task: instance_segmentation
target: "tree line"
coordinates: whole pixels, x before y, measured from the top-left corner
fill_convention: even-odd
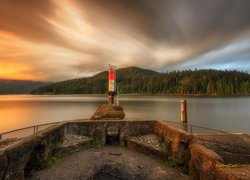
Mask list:
[[[138,94],[151,95],[158,94],[167,95],[167,94],[178,95],[250,95],[250,76],[247,72],[214,70],[193,70],[176,71],[161,73],[149,70],[137,68],[138,67],[130,67],[117,70],[117,86],[120,94]],[[44,86],[33,91],[32,94],[104,94],[107,90],[108,72],[102,72],[92,77],[84,78],[65,81]]]

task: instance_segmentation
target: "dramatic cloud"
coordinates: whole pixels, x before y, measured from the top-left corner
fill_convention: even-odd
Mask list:
[[[168,70],[196,68],[235,69],[250,71],[250,20],[250,0],[232,0],[160,0],[156,1],[152,0],[31,0],[24,1],[16,0],[1,0],[0,5],[0,78],[30,79],[54,81],[86,76],[90,75],[107,68],[110,63],[121,67],[133,65],[163,71]]]

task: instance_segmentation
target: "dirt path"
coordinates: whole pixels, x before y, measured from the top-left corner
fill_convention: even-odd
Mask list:
[[[176,168],[171,168],[164,165],[159,161],[145,155],[129,150],[125,148],[118,147],[114,147],[110,146],[99,149],[89,149],[81,151],[65,158],[60,162],[53,167],[52,168],[43,170],[44,171],[35,172],[31,178],[35,180],[54,180],[61,179],[59,180],[92,179],[105,179],[109,180],[116,179],[150,179],[154,180],[159,179],[165,180],[172,179],[188,179],[188,176],[183,174],[181,170]]]

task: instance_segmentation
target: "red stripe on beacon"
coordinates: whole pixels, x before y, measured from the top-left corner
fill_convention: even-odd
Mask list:
[[[110,70],[109,73],[109,80],[114,80],[115,78],[115,72],[112,70]]]

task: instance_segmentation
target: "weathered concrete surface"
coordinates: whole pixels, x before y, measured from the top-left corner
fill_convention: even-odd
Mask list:
[[[0,152],[0,179],[4,179],[6,170],[8,166],[8,160],[7,156],[5,152]]]
[[[57,125],[23,139],[20,142],[8,144],[0,149],[0,179],[23,179],[25,174],[30,174],[33,170],[37,170],[43,168],[54,151],[58,151],[61,147],[58,147],[58,143],[63,142],[64,137],[66,133],[76,135],[93,137],[93,139],[97,145],[103,145],[106,143],[106,139],[107,129],[112,126],[119,128],[119,138],[121,142],[121,146],[125,142],[127,137],[130,136],[141,135],[149,133],[153,133],[153,129],[155,121],[132,121],[114,120],[104,121],[100,120],[96,121],[90,120],[89,121],[85,121],[65,123]],[[72,146],[67,150],[77,150],[79,144],[74,147]],[[80,145],[86,146],[86,144],[84,143]],[[89,146],[88,142],[87,146]]]
[[[214,151],[222,157],[226,164],[230,163],[233,164],[239,163],[242,164],[250,164],[250,138],[248,135],[242,134],[242,135],[227,133],[228,134],[212,135],[202,135],[195,139],[193,143],[201,144],[202,145]]]
[[[80,136],[76,135],[66,134],[64,138],[63,142],[59,148],[58,149],[56,153],[67,154],[71,154],[75,152],[77,152],[83,149],[90,148],[92,144],[92,138],[85,136]]]
[[[36,165],[38,165],[40,161],[45,161],[48,157],[52,151],[53,145],[60,141],[62,141],[65,131],[64,129],[66,124],[60,124],[51,127],[36,134],[23,139],[17,143],[15,143],[0,150],[0,179],[24,179],[25,169],[29,171],[31,167],[27,169],[27,165],[33,161],[36,161]],[[31,159],[35,157],[37,159]],[[34,164],[34,168],[36,168],[35,166]],[[7,163],[7,168],[6,166]]]
[[[249,169],[250,161],[250,140],[249,136],[245,135],[227,134],[222,134],[218,135],[212,135],[200,136],[194,139],[190,148],[190,152],[191,158],[189,164],[189,171],[191,179],[250,179],[250,173]]]
[[[147,120],[94,120],[90,120],[88,121],[81,121],[69,122],[68,125],[68,133],[70,134],[74,134],[84,136],[94,137],[95,144],[96,143],[102,145],[102,146],[106,144],[106,139],[107,131],[109,127],[117,127],[119,131],[120,141],[121,145],[124,145],[125,141],[126,141],[127,137],[133,136],[137,136],[154,133],[154,126],[156,122],[157,121]]]
[[[21,139],[20,139],[14,138],[16,139],[10,139],[0,140],[0,179],[3,179],[5,175],[5,171],[7,170],[8,164],[8,160],[7,153],[5,151],[7,148],[12,146],[17,143],[21,141]]]
[[[100,106],[99,107],[91,117],[91,120],[104,120],[113,119],[117,119],[119,120],[124,119],[125,115],[125,114],[122,107],[118,105],[114,104],[104,104]]]
[[[225,134],[195,136],[182,130],[172,126],[166,122],[151,120],[87,120],[81,121],[79,120],[57,125],[49,128],[36,134],[17,141],[12,140],[0,141],[0,179],[23,179],[25,174],[28,174],[34,170],[40,170],[52,154],[59,151],[65,145],[65,151],[72,152],[85,148],[85,142],[81,141],[72,141],[72,143],[60,144],[65,140],[65,136],[80,137],[86,136],[93,140],[94,145],[103,146],[107,143],[107,139],[112,138],[113,132],[120,142],[120,146],[126,146],[127,141],[130,148],[132,142],[136,150],[141,153],[143,148],[150,155],[155,154],[164,159],[165,157],[188,170],[189,167],[190,179],[250,179],[249,167],[250,147],[250,139],[248,135]],[[138,137],[150,134],[155,134],[158,138],[165,146],[164,151],[155,151],[144,144],[141,144],[136,141],[128,141],[132,137]],[[108,172],[105,163],[98,167],[102,175]],[[110,167],[117,173],[127,173],[121,172],[112,164]],[[69,173],[77,167],[72,167]],[[87,148],[90,144],[90,141],[88,141]],[[123,167],[121,163],[119,167]]]
[[[168,158],[176,163],[180,165],[188,166],[189,156],[189,144],[194,137],[193,135],[182,130],[169,125],[165,122],[161,121],[157,121],[155,124],[155,134],[157,134],[166,145],[167,147]]]
[[[127,140],[127,147],[132,150],[136,150],[137,151],[145,154],[150,156],[154,156],[162,160],[167,160],[167,153],[165,145],[162,143],[160,143],[160,139],[156,135],[152,134],[148,135],[141,136],[133,137],[132,137]]]
[[[79,179],[87,179],[91,180],[96,178],[98,178],[98,174],[107,178],[108,179],[120,179],[143,180],[168,180],[177,179],[183,180],[188,179],[188,176],[183,173],[181,169],[168,167],[162,164],[157,160],[155,159],[140,153],[140,152],[131,151],[125,148],[110,146],[97,149],[87,149],[79,152],[67,157],[57,164],[52,168],[37,172],[34,175],[31,179],[49,180],[62,179],[72,180]]]
[[[2,150],[2,151],[10,146],[11,146],[23,140],[20,138],[21,139],[15,138],[9,138],[11,139],[6,139],[0,140],[0,150]]]
[[[216,174],[216,179],[220,179],[235,180],[249,180],[250,178],[250,165],[217,165]]]
[[[189,172],[190,178],[195,180],[196,179],[204,180],[209,179],[216,179],[216,173],[215,175],[216,169],[216,165],[219,164],[224,163],[224,162],[220,156],[216,153],[214,151],[210,150],[203,146],[198,144],[194,144],[190,146],[190,158],[191,156],[189,163]]]

